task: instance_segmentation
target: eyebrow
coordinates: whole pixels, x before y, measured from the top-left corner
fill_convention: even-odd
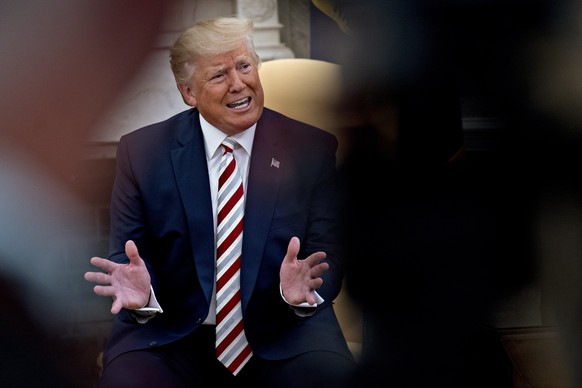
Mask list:
[[[220,73],[224,73],[227,67],[222,63],[218,65],[211,65],[208,67],[208,71],[205,73],[207,76],[216,74]],[[242,63],[253,63],[252,58],[249,54],[244,54],[237,57],[236,57],[234,62],[236,66]]]

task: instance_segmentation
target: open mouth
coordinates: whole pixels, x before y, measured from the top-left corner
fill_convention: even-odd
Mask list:
[[[244,98],[243,98],[227,104],[227,107],[233,109],[243,109],[249,106],[251,99],[250,97],[246,97]]]

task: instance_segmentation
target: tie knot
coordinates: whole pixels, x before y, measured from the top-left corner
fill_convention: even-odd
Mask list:
[[[228,137],[227,138],[223,140],[222,145],[224,147],[225,151],[225,153],[232,152],[235,147],[235,146],[237,143],[235,140]]]

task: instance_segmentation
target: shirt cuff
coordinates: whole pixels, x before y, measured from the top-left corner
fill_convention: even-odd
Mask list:
[[[148,304],[144,307],[138,309],[132,310],[132,312],[138,323],[144,324],[152,318],[159,313],[163,313],[163,310],[158,302],[156,297],[152,286],[150,286],[150,298]]]
[[[318,305],[324,302],[324,299],[315,291],[314,291],[316,302],[313,306],[306,302],[299,304],[292,304],[287,301],[284,296],[281,285],[280,286],[280,294],[283,300],[294,310],[295,314],[301,317],[307,317],[313,315]]]

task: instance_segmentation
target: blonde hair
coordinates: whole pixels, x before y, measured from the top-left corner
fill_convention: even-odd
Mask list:
[[[249,19],[242,19],[234,17],[220,17],[199,22],[183,32],[178,38],[170,50],[170,64],[175,80],[177,84],[186,84],[191,78],[195,71],[194,62],[198,59],[218,55],[235,49],[243,42],[247,44],[250,53],[256,67],[260,65],[260,59],[255,49],[251,34],[253,31],[253,21]]]

